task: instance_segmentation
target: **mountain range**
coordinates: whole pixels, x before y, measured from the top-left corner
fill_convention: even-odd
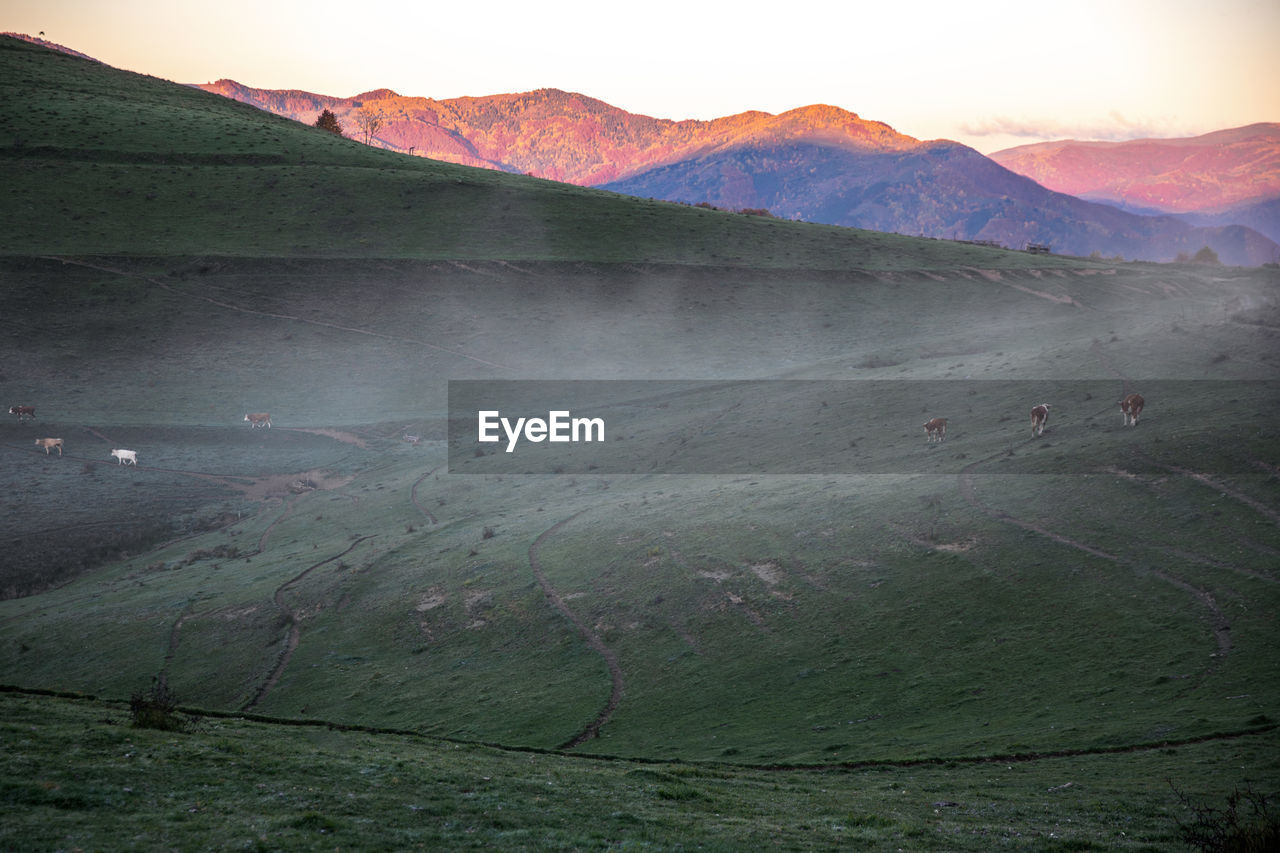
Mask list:
[[[363,109],[380,115],[384,122],[371,141],[383,147],[460,164],[498,169],[652,198],[731,209],[766,210],[778,217],[938,238],[993,242],[1012,248],[1045,243],[1058,253],[1169,261],[1209,245],[1226,264],[1257,265],[1280,257],[1276,240],[1259,232],[1270,223],[1264,212],[1245,226],[1229,217],[1193,222],[1082,198],[1037,181],[992,158],[952,141],[920,141],[883,124],[830,105],[811,105],[775,115],[755,110],[709,121],[675,121],[633,114],[581,94],[549,89],[512,94],[442,100],[404,96],[385,88],[343,98],[292,90],[259,90],[228,79],[199,87],[310,124],[325,109],[336,115],[349,135],[357,135],[357,114]],[[1219,196],[1239,196],[1228,184],[1255,181],[1250,169],[1252,149],[1241,149],[1242,157],[1226,163]]]
[[[1015,147],[991,154],[991,159],[1056,191],[1145,212],[1180,213],[1223,211],[1280,197],[1280,123],[1261,123],[1187,138],[1153,138],[1114,142],[1063,140]]]
[[[380,147],[459,164],[519,173],[645,197],[738,210],[765,211],[784,218],[930,237],[994,243],[1017,249],[1031,244],[1050,245],[1055,253],[1166,261],[1210,247],[1225,264],[1252,265],[1277,261],[1280,251],[1280,124],[1263,123],[1188,139],[1150,139],[1119,143],[1064,141],[1022,146],[986,156],[950,140],[922,141],[832,105],[811,105],[779,114],[752,111],[707,121],[676,121],[633,114],[581,94],[548,88],[524,93],[438,100],[380,89],[345,98],[300,91],[257,89],[224,79],[197,87],[309,124],[325,109],[335,113],[348,136],[359,136],[357,116],[363,109],[381,116],[381,125],[368,141]],[[28,35],[19,38],[88,59],[83,53]]]
[[[1142,139],[1119,142],[1056,141],[1016,147],[991,154],[991,159],[1015,172],[1031,178],[1047,188],[1143,214],[1174,214],[1196,225],[1244,224],[1280,242],[1280,123],[1259,123],[1188,138]]]

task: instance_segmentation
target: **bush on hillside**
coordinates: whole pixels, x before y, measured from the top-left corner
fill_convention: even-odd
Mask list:
[[[163,675],[153,680],[152,687],[147,691],[135,691],[130,699],[130,714],[133,727],[170,731],[183,731],[187,723],[177,712],[177,700]]]
[[[1181,804],[1192,813],[1191,821],[1184,823],[1179,821],[1180,834],[1184,843],[1205,853],[1263,853],[1280,849],[1280,813],[1271,809],[1280,794],[1260,794],[1248,786],[1243,790],[1238,788],[1228,795],[1225,808],[1217,808],[1192,802],[1189,796],[1173,788]]]

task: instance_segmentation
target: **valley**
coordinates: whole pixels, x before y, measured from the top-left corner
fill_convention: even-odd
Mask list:
[[[766,843],[785,849],[1178,849],[1187,802],[1221,804],[1233,790],[1276,790],[1280,523],[1277,269],[1057,257],[694,208],[373,150],[211,95],[2,40],[0,100],[55,112],[0,158],[11,202],[0,213],[0,393],[36,418],[0,420],[0,523],[1,845],[32,849],[239,846],[262,849],[429,847],[731,849]],[[612,422],[601,461],[583,465],[574,446],[535,470],[524,450],[462,443],[450,397],[461,383],[499,382],[530,390],[540,406],[560,382]],[[161,683],[179,698],[181,731],[131,727],[128,699]],[[1135,389],[1148,400],[1139,425],[1124,426],[1117,401]],[[1030,434],[1029,407],[1052,404],[1044,435]],[[946,441],[929,443],[922,423],[948,417]],[[114,448],[135,449],[138,466],[117,464]],[[270,412],[270,429],[244,422],[248,412]],[[61,436],[62,457],[34,444]]]

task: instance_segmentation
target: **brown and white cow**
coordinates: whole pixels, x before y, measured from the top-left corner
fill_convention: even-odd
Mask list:
[[[927,433],[927,441],[932,442],[935,438],[940,443],[944,440],[947,426],[947,418],[933,418],[924,424],[923,426]]]
[[[117,458],[119,464],[133,464],[136,468],[137,462],[137,451],[124,449],[111,449],[111,456]]]
[[[1050,405],[1046,403],[1035,405],[1031,410],[1031,431],[1033,437],[1042,435],[1049,416]]]
[[[56,447],[59,451],[61,457],[63,450],[63,438],[39,438],[35,440],[35,445],[43,448],[48,456],[51,448]]]
[[[1138,393],[1130,393],[1119,403],[1122,413],[1122,421],[1124,425],[1131,426],[1136,426],[1139,416],[1144,408],[1145,402],[1144,398]]]
[[[17,415],[20,422],[27,418],[35,418],[35,409],[31,406],[11,406],[8,413]]]
[[[252,428],[264,427],[271,428],[271,417],[269,413],[247,413],[244,417],[244,421],[250,422]]]

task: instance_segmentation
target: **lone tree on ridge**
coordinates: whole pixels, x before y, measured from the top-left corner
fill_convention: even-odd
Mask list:
[[[315,122],[313,126],[332,133],[338,136],[343,136],[343,130],[341,125],[336,116],[328,109],[324,109]]]
[[[356,122],[364,136],[364,144],[370,144],[372,139],[385,123],[385,118],[381,112],[366,106],[360,108],[356,114]]]

